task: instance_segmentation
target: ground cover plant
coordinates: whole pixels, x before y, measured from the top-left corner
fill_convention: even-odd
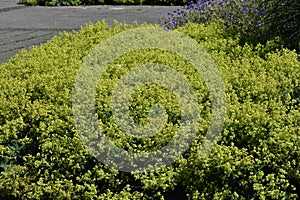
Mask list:
[[[82,30],[72,33],[65,33],[38,47],[34,47],[11,58],[9,62],[1,65],[0,84],[0,197],[4,199],[171,199],[180,195],[189,199],[298,199],[300,195],[300,82],[299,78],[300,70],[299,53],[286,49],[282,49],[273,40],[264,45],[240,45],[239,37],[231,37],[223,24],[214,22],[207,25],[194,23],[189,23],[177,30],[196,40],[209,54],[219,69],[225,85],[227,104],[227,114],[221,139],[206,158],[199,157],[203,136],[207,130],[210,118],[210,102],[206,86],[201,77],[195,75],[193,66],[174,54],[158,50],[137,51],[125,55],[116,60],[99,82],[96,99],[100,124],[106,128],[107,134],[120,147],[133,151],[147,150],[166,143],[176,132],[177,120],[180,115],[180,110],[176,101],[168,91],[154,85],[144,87],[137,91],[131,107],[136,111],[132,113],[134,119],[143,123],[147,120],[147,110],[152,103],[158,100],[166,106],[170,119],[166,128],[156,137],[143,141],[128,137],[118,130],[112,119],[108,100],[111,94],[110,89],[123,73],[146,62],[156,62],[173,67],[186,77],[197,95],[201,112],[201,124],[195,140],[187,152],[172,165],[152,172],[132,173],[119,172],[102,164],[93,157],[82,144],[74,125],[72,110],[72,89],[76,74],[85,57],[97,44],[122,31],[141,26],[116,23],[113,28],[103,22],[95,24],[89,24]],[[145,27],[154,25],[141,25]]]

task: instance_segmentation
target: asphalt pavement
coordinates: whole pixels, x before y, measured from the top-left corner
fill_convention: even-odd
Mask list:
[[[8,61],[9,58],[19,52],[23,48],[28,49],[33,45],[38,45],[47,41],[64,31],[78,30],[83,27],[89,22],[95,23],[104,20],[111,26],[115,20],[122,22],[131,23],[135,21],[140,24],[145,22],[147,23],[160,24],[167,12],[171,12],[178,7],[166,6],[113,6],[109,5],[93,6],[60,7],[25,6],[24,4],[18,4],[19,0],[0,0],[0,64]]]

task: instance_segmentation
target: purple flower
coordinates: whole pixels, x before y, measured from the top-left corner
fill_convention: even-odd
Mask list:
[[[249,10],[248,6],[249,6],[247,3],[246,7],[242,8],[243,11],[248,11]]]
[[[220,2],[218,3],[220,6],[224,6],[224,2]]]
[[[193,9],[195,7],[194,4],[190,4],[187,8],[189,11],[189,9]]]

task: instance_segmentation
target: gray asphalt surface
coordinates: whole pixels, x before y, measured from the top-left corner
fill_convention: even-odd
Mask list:
[[[33,45],[38,45],[47,41],[62,31],[66,31],[77,30],[84,26],[88,22],[96,23],[105,19],[108,24],[112,25],[114,20],[122,22],[132,23],[134,21],[141,23],[145,22],[150,23],[161,23],[162,18],[166,15],[167,12],[171,12],[177,7],[163,6],[91,6],[67,7],[42,7],[38,6],[34,7],[30,7],[20,4],[18,4],[19,0],[0,0],[0,64],[8,61],[9,57],[14,55],[24,48],[28,49]]]

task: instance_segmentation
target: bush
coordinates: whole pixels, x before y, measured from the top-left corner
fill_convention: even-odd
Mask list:
[[[28,0],[24,2],[27,4],[25,5],[34,6],[38,5],[38,0]]]
[[[199,42],[211,56],[220,71],[226,88],[227,102],[227,116],[221,138],[210,154],[203,158],[199,157],[200,145],[209,123],[210,104],[207,89],[201,77],[194,75],[192,66],[181,58],[170,53],[157,50],[139,51],[124,55],[114,62],[99,83],[96,102],[101,122],[107,129],[107,134],[122,147],[139,151],[138,144],[148,145],[152,141],[158,145],[169,140],[176,125],[176,119],[180,112],[173,97],[162,88],[151,86],[145,87],[137,92],[132,105],[137,111],[132,117],[138,120],[148,120],[143,117],[150,104],[160,99],[164,105],[176,104],[168,108],[168,114],[173,117],[164,133],[153,138],[144,144],[140,141],[126,136],[115,127],[111,118],[110,108],[105,106],[111,94],[109,91],[120,75],[137,65],[149,62],[165,64],[175,68],[187,78],[195,90],[200,103],[202,125],[194,143],[186,153],[172,165],[152,172],[136,173],[124,173],[105,166],[92,157],[83,145],[75,128],[72,110],[72,87],[78,70],[84,59],[97,44],[122,31],[137,27],[136,25],[116,24],[113,28],[102,22],[95,25],[90,24],[79,32],[65,33],[38,47],[34,47],[11,58],[8,63],[0,65],[0,161],[1,165],[0,184],[0,197],[6,199],[167,199],[170,193],[182,192],[191,199],[297,199],[300,195],[300,173],[299,169],[300,159],[300,106],[299,55],[294,52],[284,49],[272,52],[276,45],[271,41],[265,46],[239,45],[239,38],[230,38],[222,25],[213,22],[207,26],[196,24],[188,24],[178,30]],[[154,147],[149,145],[146,150]]]

